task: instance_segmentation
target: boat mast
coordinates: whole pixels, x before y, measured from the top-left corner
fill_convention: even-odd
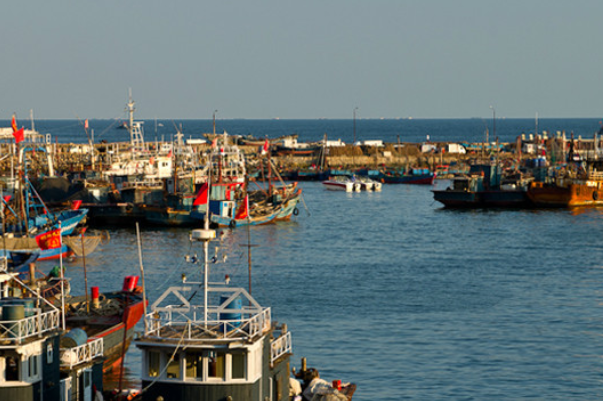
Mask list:
[[[126,110],[128,111],[129,115],[129,120],[128,129],[130,134],[131,140],[131,145],[134,146],[134,142],[133,129],[134,119],[135,103],[132,99],[132,92],[130,87],[129,92],[129,101],[128,101]]]
[[[3,243],[4,255],[7,260],[6,240],[5,223],[5,208],[3,198],[3,190],[1,186],[0,187],[0,211],[2,215],[1,218]]]
[[[30,109],[30,113],[31,127],[32,131],[35,132],[34,118],[33,115],[33,109]]]
[[[211,155],[209,161],[210,165],[208,168],[207,189],[206,206],[206,210],[204,222],[204,230],[207,234],[204,238],[204,308],[204,324],[207,325],[208,313],[208,287],[209,273],[208,252],[208,248],[209,242],[213,236],[215,239],[215,232],[209,229],[209,221],[210,193],[211,177],[212,173],[211,168]]]

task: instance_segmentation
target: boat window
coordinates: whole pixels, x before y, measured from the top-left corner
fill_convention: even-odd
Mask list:
[[[16,357],[12,356],[8,356],[5,361],[6,365],[5,376],[6,381],[19,381],[19,361]]]
[[[159,375],[160,367],[160,354],[159,352],[149,351],[148,354],[148,371],[147,373],[149,377],[156,377]]]
[[[166,370],[167,378],[174,379],[176,379],[180,378],[180,358],[178,354],[176,354],[173,359],[169,362]]]
[[[245,379],[246,363],[246,358],[244,353],[234,353],[231,355],[232,375],[232,379]]]
[[[38,375],[38,370],[39,356],[37,355],[32,357],[33,361],[33,371],[31,368],[30,371],[33,372],[33,376],[37,377]]]
[[[36,379],[38,376],[38,355],[34,355],[27,359],[28,371],[27,376],[32,379]],[[24,370],[24,375],[25,373],[25,368]]]
[[[201,353],[186,353],[186,378],[197,379],[203,379],[203,361]]]
[[[222,352],[216,352],[212,351],[208,353],[208,378],[218,378],[225,379],[225,354]]]

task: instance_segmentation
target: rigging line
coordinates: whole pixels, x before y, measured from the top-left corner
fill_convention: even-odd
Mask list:
[[[167,370],[170,364],[173,360],[176,354],[182,345],[186,331],[188,330],[184,329],[182,331],[182,335],[179,341],[179,342],[164,367],[154,380],[146,387],[141,390],[141,394],[147,390],[153,385],[154,385],[156,381],[160,379]],[[190,320],[189,322],[186,323],[190,323]]]
[[[164,289],[170,286],[171,279],[177,272],[181,272],[183,270],[181,270],[185,263],[182,261],[180,261],[179,265],[174,268],[171,272],[165,279],[166,280],[162,280],[162,283],[158,285],[155,289],[155,291],[163,293],[164,291],[165,290],[160,291],[158,290],[163,289]],[[190,254],[191,248],[192,250],[192,243],[191,241],[187,254]]]
[[[71,128],[76,127],[80,125],[79,121],[78,123],[68,125],[64,125],[59,127],[54,127],[53,130],[62,130],[66,128]]]
[[[303,192],[300,196],[300,200],[301,199],[305,209],[309,216],[311,215],[311,214],[305,202],[305,198],[304,200]]]
[[[111,124],[102,131],[101,132],[97,137],[98,138],[99,138],[108,131],[114,127],[114,126],[118,121],[121,117],[116,117],[112,119],[113,121]]]

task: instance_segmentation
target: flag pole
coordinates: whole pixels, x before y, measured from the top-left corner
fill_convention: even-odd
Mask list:
[[[60,266],[61,288],[61,300],[62,322],[62,329],[66,331],[65,312],[65,305],[64,282],[63,266],[62,247],[63,246],[62,239],[62,232],[61,223],[59,220],[59,257],[60,263],[59,268]]]
[[[84,277],[85,283],[86,305],[87,311],[89,314],[90,310],[90,306],[88,292],[88,284],[87,277],[86,260],[85,249],[84,238],[84,234],[82,231],[81,236],[81,244],[83,260]]]
[[[204,321],[205,327],[207,327],[208,319],[208,285],[209,275],[208,268],[209,270],[208,255],[208,241],[204,241],[204,270],[203,274],[204,286]],[[206,209],[205,215],[204,226],[205,231],[209,231],[210,207],[210,190],[212,171],[212,166],[211,153],[208,159],[209,161],[207,178]]]
[[[138,250],[139,262],[141,274],[142,287],[143,305],[144,320],[145,334],[147,331],[147,321],[146,317],[147,313],[147,307],[146,296],[145,281],[143,264],[142,255],[141,243],[139,225],[137,221],[136,224],[137,242]]]
[[[250,232],[250,228],[251,224],[250,217],[249,203],[248,194],[246,196],[247,219],[247,225],[248,247],[248,277],[249,293],[251,296],[252,290],[252,278],[251,274],[252,269],[251,260],[251,247]]]

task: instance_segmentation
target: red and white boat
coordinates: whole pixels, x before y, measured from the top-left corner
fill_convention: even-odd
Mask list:
[[[346,176],[332,176],[327,180],[322,182],[326,189],[333,190],[341,190],[347,192],[359,192],[361,189],[361,183],[354,179],[354,177]]]

